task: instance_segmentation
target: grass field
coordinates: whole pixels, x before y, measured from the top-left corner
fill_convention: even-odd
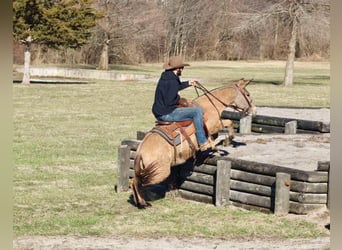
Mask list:
[[[232,237],[275,237],[280,238],[303,237],[316,237],[324,235],[323,230],[311,223],[296,221],[252,211],[244,211],[228,207],[222,208],[186,201],[176,197],[168,196],[164,199],[153,202],[153,207],[145,211],[138,210],[129,203],[130,193],[117,193],[113,190],[117,180],[116,172],[118,146],[122,140],[135,138],[137,130],[148,131],[153,125],[154,119],[151,113],[151,108],[156,82],[147,80],[139,82],[99,81],[87,84],[32,84],[28,86],[13,84],[14,129],[13,148],[14,170],[13,182],[14,190],[14,237],[33,235],[99,235],[120,234],[152,237],[165,236],[199,236],[227,238]],[[248,87],[256,105],[323,107],[330,107],[329,63],[315,62],[301,62],[296,65],[295,85],[287,88],[276,83],[282,82],[284,62],[195,62],[183,72],[183,79],[198,78],[209,89],[230,83],[239,78],[254,79],[255,83]],[[157,78],[161,71],[159,63],[131,66],[112,66],[123,72],[144,73]],[[190,88],[183,91],[182,95],[189,98],[197,96],[195,90]]]

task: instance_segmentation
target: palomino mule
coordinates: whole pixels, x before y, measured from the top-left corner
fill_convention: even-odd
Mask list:
[[[198,146],[195,134],[191,134],[188,139],[175,147],[173,146],[158,133],[150,132],[145,135],[141,143],[139,144],[134,162],[134,177],[131,181],[131,186],[135,203],[138,208],[145,208],[152,205],[143,198],[142,188],[151,185],[158,184],[164,181],[170,174],[172,166],[178,165],[183,163],[194,155],[194,150],[198,151]],[[221,128],[228,127],[230,141],[234,136],[234,131],[232,121],[228,120],[221,120],[221,112],[229,106],[240,112],[247,114],[251,113],[254,114],[256,108],[252,101],[249,93],[246,88],[250,81],[246,81],[242,79],[233,85],[221,87],[208,92],[204,87],[204,94],[193,100],[194,103],[202,108],[206,119],[206,129],[209,136],[216,134]]]

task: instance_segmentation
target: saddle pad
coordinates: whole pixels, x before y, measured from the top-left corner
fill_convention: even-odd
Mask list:
[[[187,126],[186,127],[182,127],[176,122],[174,122],[169,125],[158,125],[154,127],[151,131],[152,132],[160,134],[169,143],[174,146],[178,145],[185,140],[186,140],[186,137],[182,134],[181,130],[182,128],[189,137],[193,134],[195,133],[195,128],[193,123],[191,123]]]

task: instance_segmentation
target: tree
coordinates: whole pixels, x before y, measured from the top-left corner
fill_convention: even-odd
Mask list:
[[[92,7],[92,0],[13,0],[13,31],[14,39],[25,45],[24,73],[22,83],[25,84],[30,84],[30,62],[31,54],[30,49],[32,43],[41,44],[58,49],[67,47],[72,48],[78,48],[87,43],[88,40],[91,35],[90,28],[95,26],[97,19],[101,17],[100,13],[96,11]]]
[[[234,13],[237,16],[244,19],[239,21],[237,26],[235,28],[235,33],[241,34],[244,31],[257,33],[259,37],[270,32],[274,32],[274,49],[277,47],[279,31],[281,29],[285,35],[287,34],[286,40],[288,44],[287,55],[287,60],[283,85],[288,86],[293,85],[294,73],[294,63],[296,55],[304,43],[305,39],[299,40],[299,37],[310,36],[314,36],[315,38],[310,40],[318,40],[317,38],[324,37],[328,37],[329,24],[330,4],[323,0],[269,0],[268,2],[264,1],[253,2],[254,4],[250,4],[250,1],[245,1],[247,7],[243,11]],[[307,34],[305,30],[310,30],[312,34]],[[320,27],[316,28],[318,24]],[[311,39],[306,39],[307,41]]]
[[[294,75],[294,64],[295,58],[296,48],[298,29],[298,25],[300,17],[299,5],[298,4],[297,0],[288,0],[289,4],[288,10],[291,26],[291,36],[289,40],[289,44],[288,47],[289,49],[288,54],[288,58],[286,63],[284,79],[284,82],[283,82],[285,86],[291,86],[293,85]]]

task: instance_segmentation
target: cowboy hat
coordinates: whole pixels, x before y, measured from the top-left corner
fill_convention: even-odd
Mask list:
[[[183,58],[180,56],[172,56],[165,61],[163,65],[163,69],[170,70],[170,69],[174,69],[186,66],[190,66],[191,65],[183,62]]]

